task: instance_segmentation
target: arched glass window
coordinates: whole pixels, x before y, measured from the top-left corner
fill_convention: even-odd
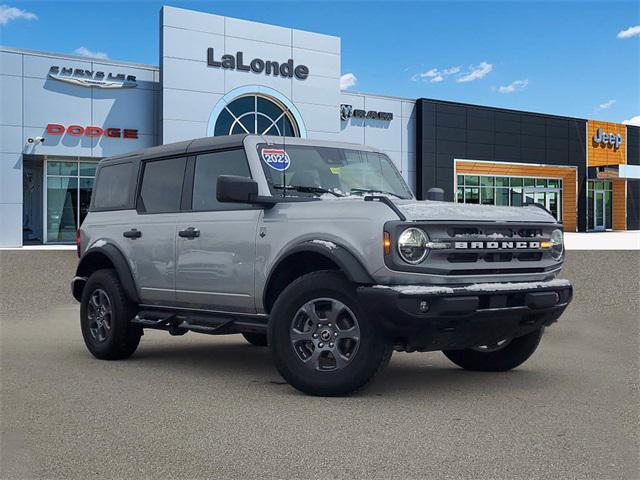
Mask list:
[[[223,108],[216,121],[214,131],[214,136],[249,133],[280,136],[299,137],[300,133],[297,123],[288,108],[276,99],[261,94],[247,94],[234,99]]]

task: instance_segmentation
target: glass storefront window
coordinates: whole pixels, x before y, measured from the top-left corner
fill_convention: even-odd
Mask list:
[[[523,185],[523,179],[519,177],[512,177],[510,180],[512,188],[513,187],[522,187]]]
[[[557,219],[561,220],[562,211],[561,207],[562,189],[562,180],[536,177],[497,177],[490,175],[465,175],[457,175],[458,188],[456,200],[461,203],[480,203],[486,205],[513,206],[518,207],[524,205],[526,201],[539,203],[552,212]]]
[[[89,177],[94,177],[96,172],[97,164],[98,163],[92,162],[80,162],[80,170],[79,174],[80,176]]]
[[[509,195],[510,189],[508,188],[497,188],[496,191],[496,205],[503,206],[509,206]]]
[[[480,178],[480,182],[481,186],[486,187],[493,187],[494,183],[494,177],[487,176],[483,176],[481,177]]]
[[[74,176],[78,175],[78,161],[71,162],[67,161],[47,161],[47,175],[55,175]]]
[[[465,203],[478,204],[479,202],[479,188],[475,187],[476,188],[471,188],[467,187],[464,189],[465,193],[464,197]]]
[[[510,194],[511,192],[511,205],[514,206],[522,206],[522,188],[512,188]]]
[[[485,187],[481,188],[481,203],[487,205],[493,205],[494,203],[494,189],[492,188],[483,188]]]
[[[46,193],[45,197],[46,203],[45,227],[47,233],[46,242],[72,243],[75,241],[75,232],[87,214],[90,204],[97,162],[60,159],[46,159]]]
[[[478,186],[479,184],[479,176],[465,176],[465,186]]]
[[[49,177],[47,180],[47,240],[51,242],[74,242],[77,226],[78,184],[78,179],[74,177]]]

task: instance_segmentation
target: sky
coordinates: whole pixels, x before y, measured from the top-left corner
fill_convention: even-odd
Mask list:
[[[411,98],[431,98],[616,122],[625,121],[640,125],[640,0],[615,1],[488,1],[460,2],[450,1],[393,2],[389,1],[298,1],[276,2],[147,1],[73,2],[60,0],[42,1],[0,1],[0,45],[44,51],[75,54],[157,65],[159,54],[159,11],[163,4],[333,35],[341,37],[343,89]]]

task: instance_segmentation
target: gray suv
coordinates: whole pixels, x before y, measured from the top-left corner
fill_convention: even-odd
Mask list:
[[[523,363],[536,349],[545,328],[557,320],[572,299],[572,286],[557,277],[564,259],[562,226],[541,206],[500,207],[442,202],[441,191],[430,192],[431,200],[417,201],[388,157],[372,148],[349,144],[256,135],[241,135],[201,139],[151,148],[137,153],[104,159],[99,164],[90,210],[77,234],[79,264],[70,289],[80,304],[81,329],[87,348],[97,359],[124,359],[134,354],[145,328],[167,330],[172,336],[193,332],[217,335],[241,333],[252,345],[268,346],[279,372],[294,387],[311,395],[345,395],[363,386],[388,363],[393,351],[442,351],[454,363],[469,370],[506,371]]]

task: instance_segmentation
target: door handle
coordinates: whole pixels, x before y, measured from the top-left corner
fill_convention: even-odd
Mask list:
[[[188,228],[184,230],[180,230],[178,233],[179,236],[183,238],[190,238],[192,239],[200,236],[200,231],[196,228],[192,227],[188,227]]]
[[[134,228],[131,229],[131,230],[123,232],[123,236],[127,238],[134,239],[139,238],[142,236],[142,232]]]

